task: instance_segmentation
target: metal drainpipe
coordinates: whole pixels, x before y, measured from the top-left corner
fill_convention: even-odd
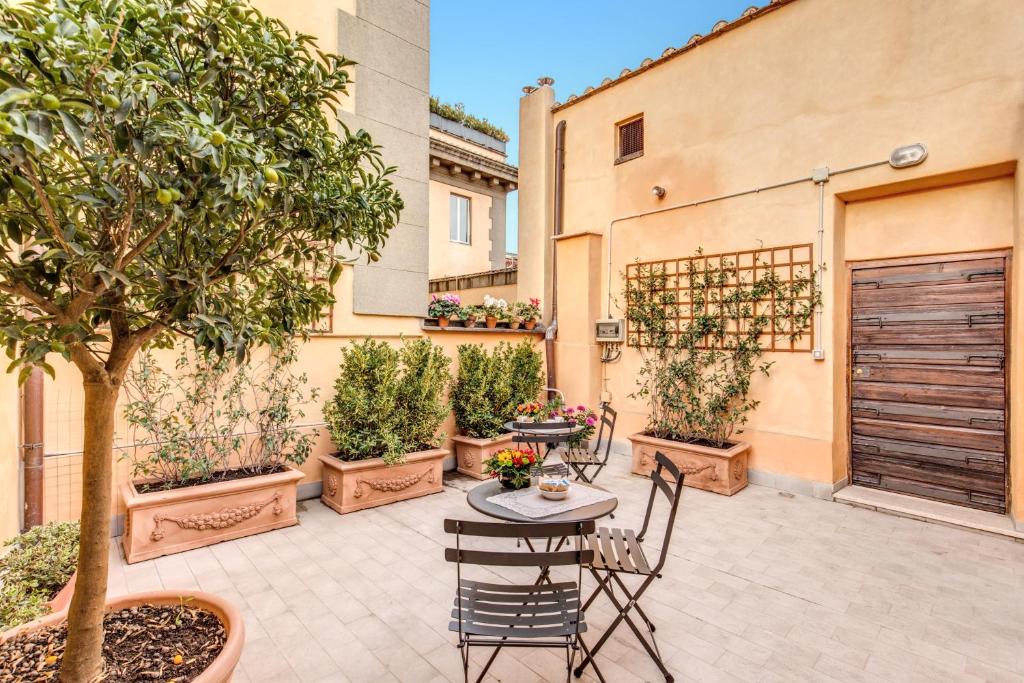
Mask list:
[[[43,394],[44,390],[44,378],[41,368],[34,368],[28,378],[22,393],[22,445],[24,501],[23,520],[23,529],[26,530],[42,524],[43,520],[44,460],[43,456],[44,426]]]
[[[565,137],[566,123],[563,119],[556,125],[555,138],[553,221],[553,236],[562,235],[563,219]],[[545,351],[547,363],[547,387],[557,389],[557,381],[555,357],[555,342],[558,327],[557,310],[557,243],[552,248],[552,277],[551,320],[545,332]]]

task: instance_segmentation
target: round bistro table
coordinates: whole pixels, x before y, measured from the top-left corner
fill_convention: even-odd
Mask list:
[[[507,490],[496,480],[479,484],[467,493],[467,502],[473,509],[487,516],[511,522],[538,522],[542,523],[555,522],[574,522],[594,520],[610,515],[617,508],[618,502],[617,497],[577,508],[561,513],[538,518],[528,517],[503,506],[491,503],[487,499]],[[596,485],[574,482],[570,489],[577,487],[586,487],[603,491],[608,490]]]

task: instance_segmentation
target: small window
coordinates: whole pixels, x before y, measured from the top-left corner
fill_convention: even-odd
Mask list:
[[[465,244],[470,244],[470,198],[454,194],[450,194],[450,241]]]
[[[623,162],[643,155],[644,149],[644,124],[643,115],[617,125],[617,131],[618,155],[615,163]]]

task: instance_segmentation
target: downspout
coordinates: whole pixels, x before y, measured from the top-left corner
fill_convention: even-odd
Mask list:
[[[22,525],[24,530],[41,525],[43,521],[44,462],[43,456],[44,426],[43,394],[44,390],[44,382],[43,371],[39,368],[33,368],[22,390],[22,457],[24,500],[23,521]]]
[[[553,237],[561,236],[563,227],[564,171],[565,136],[566,123],[563,119],[557,124],[555,132],[554,185],[553,212]],[[545,332],[545,352],[547,363],[547,388],[557,389],[555,354],[555,342],[558,326],[557,265],[557,244],[553,244],[552,249],[552,272],[551,309],[551,320]]]

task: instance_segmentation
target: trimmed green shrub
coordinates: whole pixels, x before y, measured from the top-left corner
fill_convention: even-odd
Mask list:
[[[48,611],[45,603],[50,600],[64,587],[75,571],[79,544],[79,522],[49,523],[34,528],[5,542],[6,553],[0,559],[0,632],[45,615]]]
[[[324,407],[324,417],[333,441],[338,449],[336,455],[340,460],[351,461],[380,457],[389,464],[401,463],[405,454],[437,446],[440,441],[439,428],[449,413],[449,405],[443,398],[450,381],[449,369],[451,361],[438,346],[425,338],[406,342],[398,349],[384,342],[367,339],[342,350],[341,369],[334,386],[334,394]]]
[[[489,354],[482,345],[462,345],[458,348],[459,370],[452,394],[452,402],[457,427],[463,434],[476,438],[495,438],[504,432],[503,425],[514,418],[518,404],[536,401],[543,384],[541,373],[542,357],[529,341],[525,341],[515,346],[502,342]]]

